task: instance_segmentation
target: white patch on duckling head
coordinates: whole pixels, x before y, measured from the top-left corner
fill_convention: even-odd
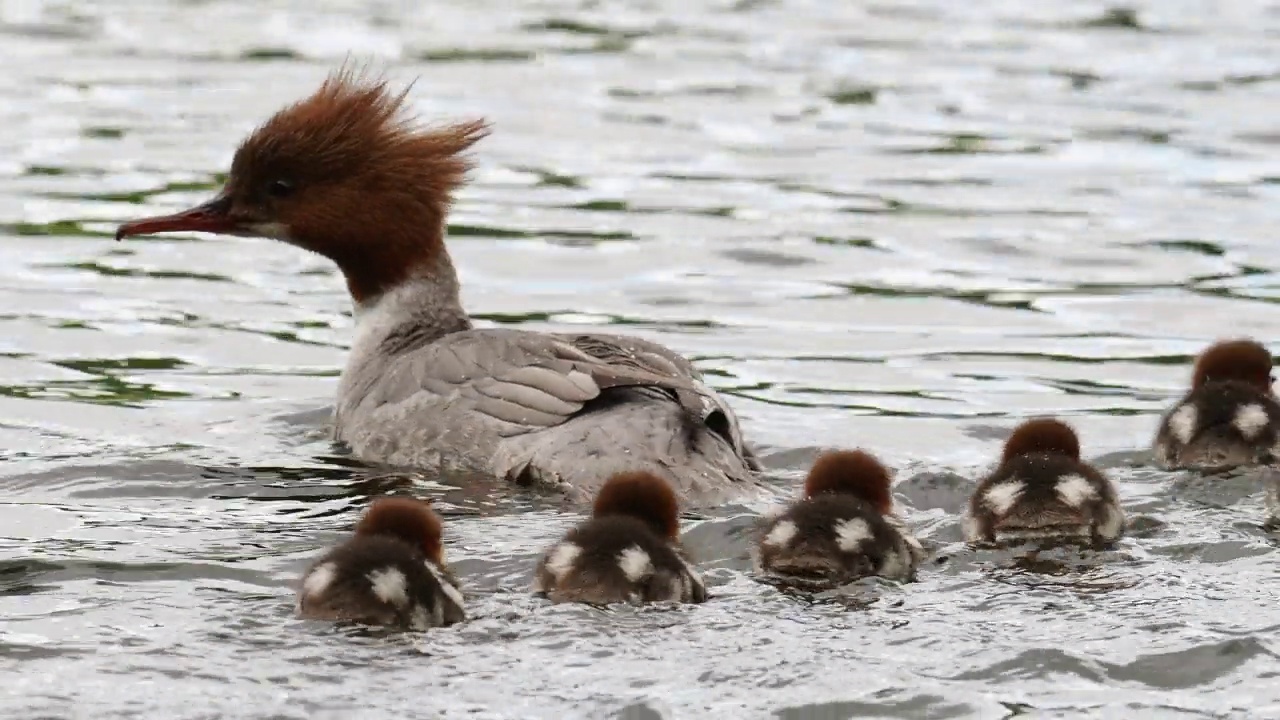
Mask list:
[[[905,555],[897,548],[893,548],[886,553],[883,563],[877,574],[888,579],[899,580],[905,580],[910,574],[912,564],[909,559],[909,555]]]
[[[573,543],[564,542],[554,547],[548,554],[545,567],[558,582],[563,582],[567,575],[572,571],[574,564],[581,553],[581,548]]]
[[[790,543],[797,533],[798,529],[795,523],[789,520],[784,520],[776,524],[763,539],[762,544],[777,547],[783,547]]]
[[[1102,512],[1102,518],[1095,530],[1097,535],[1106,541],[1112,541],[1120,537],[1123,531],[1125,519],[1123,512],[1118,505],[1107,505]]]
[[[639,546],[633,545],[623,550],[618,557],[619,567],[630,582],[637,582],[653,573],[654,568],[649,554]]]
[[[1167,424],[1174,437],[1183,445],[1189,444],[1195,434],[1198,414],[1194,405],[1188,403],[1178,408],[1168,417]]]
[[[1078,508],[1088,501],[1098,498],[1098,491],[1084,476],[1077,474],[1070,474],[1061,477],[1056,483],[1056,492],[1063,502],[1069,506]]]
[[[336,572],[336,566],[331,561],[314,567],[304,578],[302,589],[305,596],[312,597],[322,595],[334,579]]]
[[[672,594],[671,600],[683,602],[687,601],[692,595],[692,581],[687,573],[681,572],[672,582],[671,594]]]
[[[902,538],[902,542],[906,542],[906,549],[914,559],[919,559],[924,556],[924,547],[907,526],[905,521],[895,512],[891,512],[883,517],[888,526],[897,532],[897,537]]]
[[[403,573],[398,569],[390,567],[372,571],[366,577],[371,583],[374,594],[383,601],[397,607],[402,607],[408,604],[407,582]]]
[[[1252,440],[1269,424],[1269,419],[1265,410],[1260,404],[1252,403],[1240,407],[1235,416],[1233,423],[1246,440]]]
[[[683,602],[693,602],[695,597],[700,590],[704,592],[704,587],[699,575],[689,563],[684,558],[677,554],[678,559],[682,569],[680,575],[683,594],[679,599]]]
[[[836,523],[834,530],[839,548],[845,552],[853,552],[859,549],[863,542],[873,537],[871,529],[867,522],[861,518],[851,518]]]
[[[447,579],[444,575],[431,561],[425,561],[424,565],[440,585],[442,591],[448,599],[454,603],[460,609],[464,607],[464,597],[460,590]]]
[[[416,630],[426,630],[433,626],[433,616],[421,605],[415,605],[410,615],[409,628]]]
[[[984,503],[997,515],[1004,515],[1014,506],[1021,496],[1025,488],[1025,484],[1017,480],[1012,480],[994,485],[987,489],[983,496]]]

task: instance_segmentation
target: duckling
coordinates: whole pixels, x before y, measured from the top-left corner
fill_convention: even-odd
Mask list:
[[[1198,357],[1193,370],[1191,388],[1161,420],[1153,445],[1155,463],[1166,469],[1188,468],[1225,469],[1233,467],[1275,463],[1280,435],[1280,404],[1272,390],[1272,356],[1264,346],[1252,340],[1240,339],[1214,343]]]
[[[359,522],[351,539],[331,550],[311,566],[303,576],[298,593],[298,614],[304,618],[402,627],[417,630],[457,623],[465,619],[464,600],[457,581],[444,564],[441,522],[426,502],[398,496],[375,499]]]
[[[920,543],[909,532],[893,510],[890,473],[874,456],[862,450],[828,452],[819,456],[808,473],[802,498],[766,522],[756,548],[757,571],[780,584],[812,589],[835,587],[866,576],[877,575],[896,580],[911,580],[925,553]]]
[[[1124,517],[1114,485],[1101,472],[1080,460],[1079,440],[1073,428],[1061,421],[1049,417],[1025,421],[1013,431],[1005,443],[999,468],[979,482],[970,502],[963,525],[966,541],[978,544],[1009,544],[1027,541],[1083,541],[1105,546],[1121,536],[1124,526]]]
[[[624,472],[612,476],[603,485],[594,502],[592,517],[574,529],[548,550],[537,566],[533,591],[545,595],[554,602],[579,602],[597,604],[662,601],[701,603],[708,597],[702,580],[691,566],[679,540],[679,507],[675,493],[665,481],[650,472]]]

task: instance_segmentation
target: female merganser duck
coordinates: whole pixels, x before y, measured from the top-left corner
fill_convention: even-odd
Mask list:
[[[1254,341],[1242,339],[1215,343],[1200,355],[1194,366],[1191,389],[1162,419],[1154,443],[1154,456],[1157,463],[1167,469],[1194,467],[1220,469],[1231,467],[1275,463],[1280,439],[1280,404],[1272,390],[1272,357],[1264,346]]]
[[[877,575],[896,580],[910,580],[924,556],[923,548],[893,511],[890,473],[874,456],[862,451],[837,451],[820,454],[806,477],[803,498],[767,521],[757,547],[756,560],[758,572],[781,584],[813,589],[835,587],[866,576]]]
[[[547,552],[537,566],[533,588],[534,593],[544,594],[554,602],[579,602],[597,604],[664,601],[699,603],[706,601],[705,585],[690,565],[679,540],[679,506],[675,494],[664,480],[649,472],[628,472],[614,475],[605,482],[595,501],[591,518],[571,531]]]
[[[444,565],[440,521],[427,504],[419,500],[395,497],[375,500],[356,527],[354,537],[330,551],[308,569],[302,579],[298,594],[298,612],[302,618],[406,627],[417,630],[457,623],[464,620],[463,597],[456,580]]]
[[[639,466],[668,480],[686,497],[712,503],[741,492],[760,468],[744,444],[735,415],[687,359],[662,345],[636,338],[601,334],[552,334],[511,329],[476,329],[460,304],[458,279],[445,244],[445,219],[452,197],[470,166],[462,154],[489,132],[482,120],[423,130],[405,110],[406,95],[344,69],[330,76],[313,95],[276,113],[238,147],[223,191],[207,203],[183,212],[137,220],[118,227],[117,238],[178,230],[273,238],[326,256],[341,269],[355,306],[357,334],[340,382],[334,414],[334,436],[363,461],[436,470],[483,473],[522,484],[547,483],[587,498],[603,477]]]
[[[1098,545],[1107,545],[1123,533],[1124,517],[1114,485],[1095,468],[1081,461],[1078,437],[1069,425],[1052,418],[1028,420],[1016,428],[1006,441],[999,467],[979,483],[970,501],[968,513],[963,524],[966,541],[977,544],[1002,544],[1029,541],[1085,541]]]

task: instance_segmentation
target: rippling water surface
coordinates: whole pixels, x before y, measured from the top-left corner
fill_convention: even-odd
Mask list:
[[[1255,481],[1235,478],[1213,486],[1143,465],[1157,415],[1187,381],[1189,358],[1218,335],[1279,335],[1276,228],[1280,227],[1280,5],[1271,2],[1152,0],[1125,9],[1090,3],[833,2],[829,0],[345,2],[335,0],[1,1],[0,6],[0,643],[0,714],[12,718],[767,717],[1280,717],[1277,552]],[[865,445],[897,468],[900,504],[935,555],[914,585],[867,582],[830,597],[790,598],[751,579],[747,549],[756,507],[730,508],[686,523],[715,597],[705,607],[600,610],[549,606],[525,594],[535,556],[577,518],[549,501],[438,479],[380,477],[347,462],[326,440],[326,412],[353,325],[342,282],[326,261],[271,242],[194,235],[111,242],[117,220],[188,205],[216,188],[238,138],[281,104],[306,94],[349,52],[378,59],[398,82],[420,77],[412,97],[425,118],[490,117],[497,133],[478,148],[479,168],[452,216],[452,245],[469,307],[487,323],[538,329],[613,326],[687,351],[731,399],[785,494],[820,447]],[[471,623],[422,635],[362,631],[293,619],[291,584],[308,561],[347,531],[370,496],[391,491],[433,496],[447,517],[448,550],[474,595]],[[1025,557],[968,551],[960,542],[956,512],[1014,421],[1038,412],[1065,415],[1117,480],[1134,529],[1113,552]]]

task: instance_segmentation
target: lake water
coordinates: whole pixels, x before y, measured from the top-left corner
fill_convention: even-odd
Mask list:
[[[1239,0],[1139,2],[1127,9],[1092,3],[833,2],[829,0],[340,2],[336,0],[125,0],[95,2],[0,0],[0,591],[0,716],[18,718],[849,718],[1280,718],[1277,535],[1265,532],[1261,490],[1250,477],[1207,483],[1142,465],[1159,414],[1188,382],[1190,358],[1219,335],[1280,336],[1277,230],[1280,226],[1280,4]],[[600,610],[549,606],[525,593],[536,556],[579,517],[546,500],[438,479],[369,476],[326,442],[326,413],[353,329],[343,283],[326,261],[271,241],[185,235],[111,242],[118,220],[190,205],[216,188],[239,138],[279,106],[306,94],[349,53],[374,58],[397,83],[419,78],[412,99],[425,119],[489,117],[496,133],[477,148],[479,167],[452,216],[452,247],[468,307],[487,323],[541,330],[611,326],[688,352],[732,401],[785,498],[820,447],[865,446],[897,468],[899,503],[934,556],[913,585],[866,582],[830,597],[795,599],[752,580],[747,549],[758,506],[726,508],[686,523],[714,598],[703,607]],[[435,497],[446,520],[448,553],[473,594],[468,624],[418,635],[342,628],[294,619],[292,584],[311,558],[344,536],[370,497],[390,490]],[[1012,423],[1042,412],[1066,417],[1119,484],[1132,532],[1113,552],[1024,557],[965,549],[956,515]]]

